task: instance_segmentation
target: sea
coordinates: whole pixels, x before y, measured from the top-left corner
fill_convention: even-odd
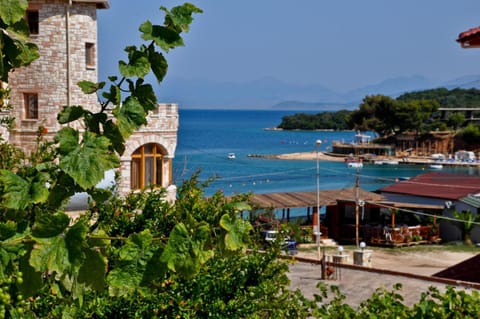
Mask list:
[[[179,109],[179,120],[178,141],[173,166],[174,183],[178,185],[198,172],[200,182],[210,181],[204,190],[207,197],[221,190],[226,196],[241,193],[262,193],[308,191],[315,191],[317,186],[317,160],[285,160],[261,158],[248,155],[267,155],[317,151],[316,141],[321,140],[320,151],[329,151],[333,141],[352,142],[356,133],[352,131],[295,131],[267,130],[280,125],[283,116],[298,113],[316,113],[311,111],[263,110],[219,110]],[[406,179],[431,170],[428,166],[412,165],[383,165],[365,164],[360,170],[348,168],[344,162],[318,161],[319,189],[329,190],[353,187],[358,177],[360,187],[369,191],[374,191],[402,179]],[[468,174],[479,174],[478,168],[450,168],[444,167],[441,171]],[[228,157],[229,153],[235,153],[235,160]],[[373,132],[362,132],[367,135]]]

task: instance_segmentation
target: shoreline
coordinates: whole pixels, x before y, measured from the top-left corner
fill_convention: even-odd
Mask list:
[[[316,160],[317,156],[317,152],[314,151],[310,152],[298,152],[294,153],[274,154],[269,155],[267,154],[249,154],[248,157],[261,158],[271,159],[292,160]],[[318,152],[318,156],[319,160],[330,161],[344,162],[345,156],[334,156],[328,155],[323,152]]]
[[[350,156],[342,154],[331,155],[330,153],[320,152],[312,151],[310,152],[301,152],[278,154],[249,154],[248,157],[259,158],[286,160],[316,160],[318,155],[319,161],[345,162],[345,159]],[[411,156],[406,157],[404,156],[400,157],[396,156],[388,157],[378,156],[375,160],[393,160],[398,161],[398,165],[427,165],[438,164],[453,167],[480,167],[480,162],[443,161],[437,161],[433,160],[429,157]],[[370,163],[375,164],[373,159],[363,159],[363,163]]]

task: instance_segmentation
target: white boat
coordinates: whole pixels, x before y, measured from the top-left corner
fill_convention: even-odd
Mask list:
[[[374,165],[398,165],[399,163],[399,161],[397,160],[375,160],[374,163]]]
[[[363,163],[361,162],[347,162],[347,167],[350,168],[361,168],[363,167]]]
[[[442,169],[443,167],[443,165],[441,164],[431,164],[429,167],[432,169]]]
[[[228,155],[228,159],[235,159],[236,157],[235,153],[229,153]]]
[[[399,163],[399,161],[395,160],[385,160],[384,163],[386,165],[398,165]]]

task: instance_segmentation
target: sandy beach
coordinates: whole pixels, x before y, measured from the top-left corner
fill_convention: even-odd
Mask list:
[[[290,160],[316,160],[317,156],[317,152],[312,151],[314,152],[304,152],[292,153],[273,155],[272,157],[277,159]],[[318,152],[318,159],[324,161],[335,161],[342,162],[344,161],[344,157],[340,156],[331,156],[326,154],[322,152]]]

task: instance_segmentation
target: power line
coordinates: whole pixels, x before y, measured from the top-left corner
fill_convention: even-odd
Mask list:
[[[399,208],[395,207],[395,210],[401,211],[418,215],[436,218],[438,219],[442,219],[455,222],[466,223],[466,221],[452,217],[450,217],[443,215],[438,215],[424,212],[416,211],[404,208]],[[373,205],[385,208],[392,209],[392,206],[390,206],[385,204],[381,204],[376,202],[372,202],[366,201],[368,203],[375,204]],[[478,222],[472,221],[472,224],[479,225],[480,225],[480,222]]]

